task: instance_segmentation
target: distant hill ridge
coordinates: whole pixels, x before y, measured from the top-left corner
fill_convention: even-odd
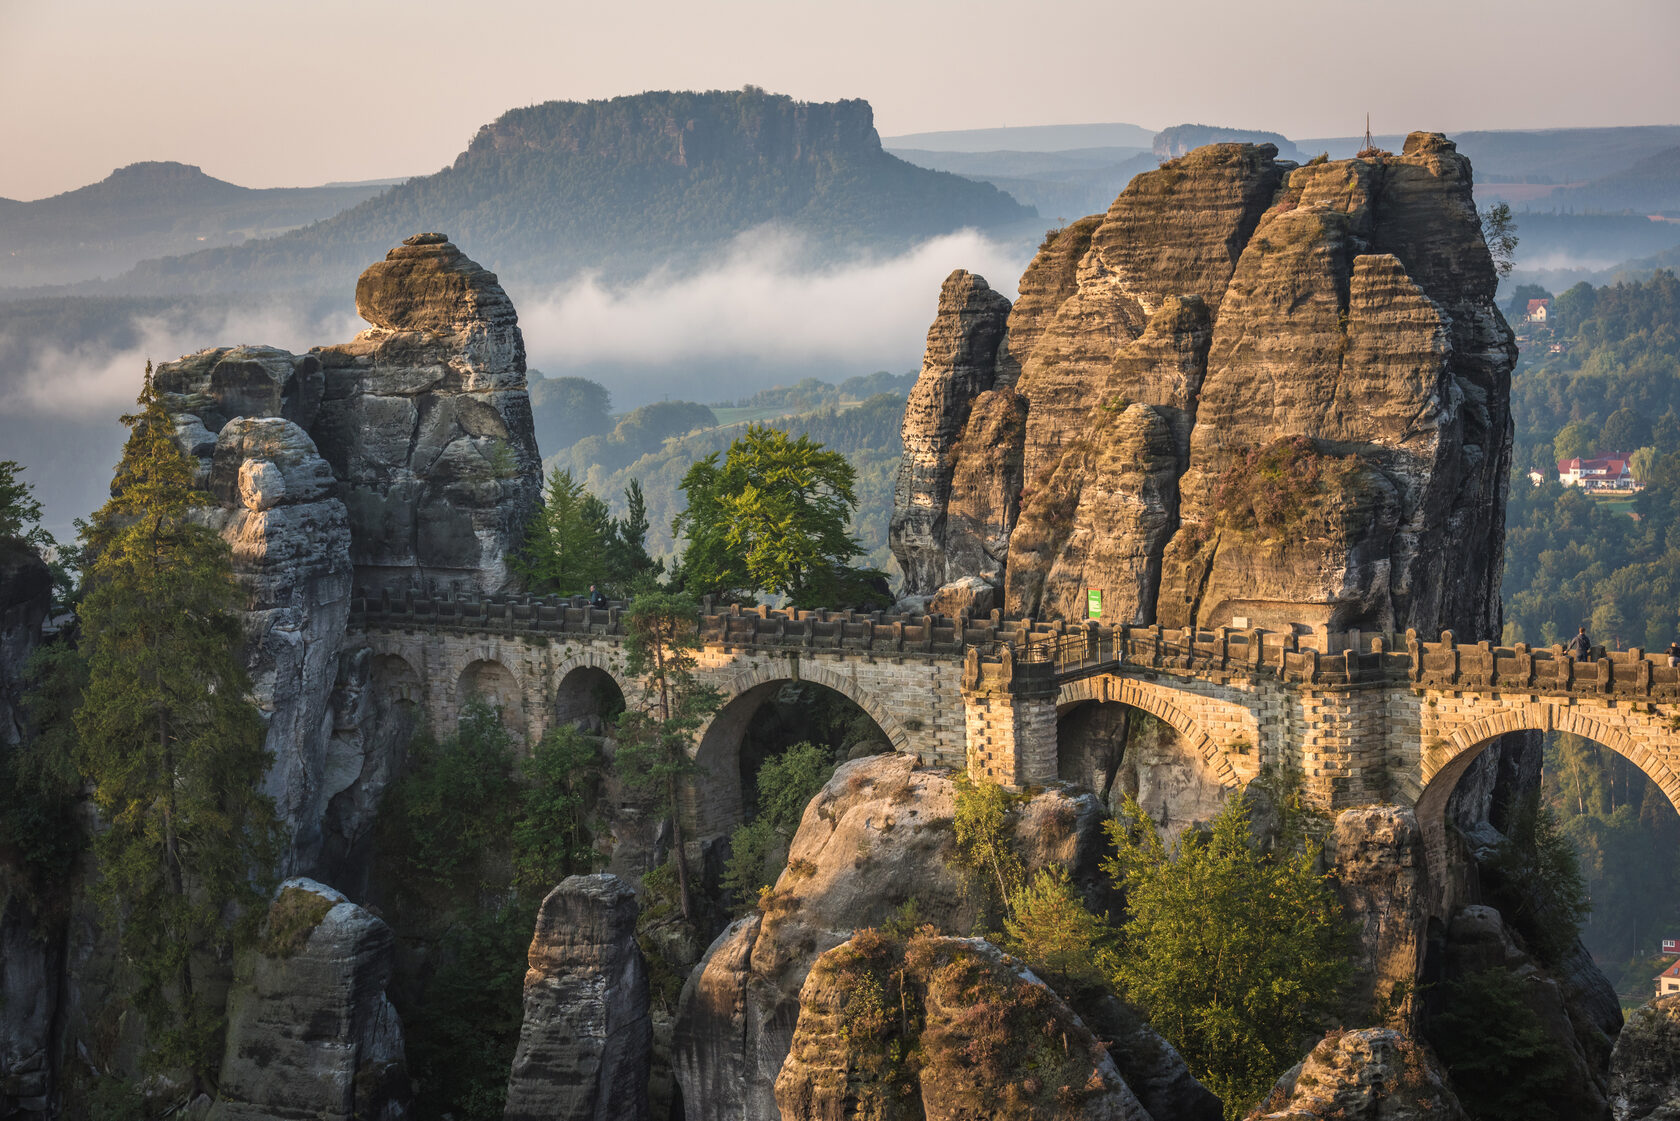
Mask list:
[[[908,164],[882,150],[868,102],[805,103],[750,87],[739,91],[655,92],[588,102],[552,102],[510,111],[482,129],[449,168],[405,182],[329,220],[262,243],[146,263],[123,282],[126,287],[198,292],[233,287],[319,286],[351,282],[367,259],[417,230],[443,229],[473,258],[515,283],[554,282],[587,270],[626,280],[661,266],[700,263],[745,232],[773,222],[800,233],[819,257],[898,247],[966,227],[998,227],[1036,219],[1035,213],[993,186]]]

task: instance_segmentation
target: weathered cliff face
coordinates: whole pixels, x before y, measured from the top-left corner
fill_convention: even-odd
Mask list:
[[[717,938],[685,986],[676,1027],[676,1068],[689,1121],[775,1121],[779,1116],[775,1086],[801,1014],[801,989],[818,957],[866,927],[878,927],[900,918],[903,905],[914,899],[917,920],[957,934],[973,931],[977,901],[949,861],[956,788],[950,773],[916,769],[907,756],[883,755],[845,763],[807,808],[790,848],[790,863],[759,912],[736,922]],[[1020,807],[1017,832],[1028,868],[1060,865],[1071,869],[1076,880],[1093,890],[1100,882],[1102,805],[1095,797],[1049,790]],[[1166,1101],[1196,1101],[1195,1088],[1176,1053],[1139,1024],[1127,1052],[1139,1058],[1135,1069],[1116,1056],[1133,1088],[1154,1087]]]
[[[971,552],[946,547],[944,568],[932,560],[957,517],[988,525],[988,541],[1005,544],[1006,612],[1081,618],[1086,588],[1102,589],[1104,620],[1183,625],[1392,629],[1453,627],[1465,638],[1497,633],[1504,489],[1510,450],[1509,378],[1515,355],[1511,334],[1493,304],[1495,278],[1473,205],[1469,164],[1443,136],[1414,133],[1400,154],[1295,167],[1268,145],[1212,144],[1135,178],[1105,215],[1074,224],[1047,241],[1024,277],[990,376],[959,378],[949,354],[988,350],[990,331],[942,307],[905,427],[905,479],[927,462],[1011,463],[1018,453],[1023,487],[1017,515],[1006,497],[933,485],[900,487],[894,521],[936,527],[931,533],[893,538],[911,595],[967,575],[997,577],[996,559],[974,565]],[[997,385],[1018,393],[1026,417],[1018,445],[973,425],[978,396]]]
[[[209,1115],[212,1121],[352,1121],[398,1121],[410,1115],[401,1023],[384,992],[394,965],[395,941],[388,925],[330,888],[305,878],[284,882],[277,894],[257,950],[245,956],[228,998],[227,1035],[217,1101]]]
[[[1378,1022],[1407,1031],[1414,1029],[1416,982],[1424,960],[1428,912],[1427,870],[1422,832],[1411,809],[1386,804],[1347,810],[1337,817],[1332,835],[1333,883],[1355,933],[1353,984],[1347,999],[1348,1022]]]
[[[530,950],[520,1040],[513,1060],[504,1117],[511,1121],[562,1119],[566,1121],[647,1121],[648,1083],[653,1034],[646,967],[635,939],[638,908],[634,888],[614,875],[571,876],[549,893],[542,906]]]
[[[524,345],[513,306],[494,276],[467,258],[439,233],[411,237],[364,273],[357,284],[357,310],[372,326],[350,343],[315,350],[325,374],[324,399],[311,433],[338,479],[349,514],[357,584],[371,591],[454,587],[487,593],[503,590],[512,578],[507,561],[540,497],[541,470],[526,392]]]
[[[0,889],[0,1117],[45,1118],[51,1115],[56,1076],[54,1025],[60,996],[58,977],[62,967],[63,951],[50,922],[43,921],[22,898]]]
[[[275,761],[266,784],[291,838],[282,871],[358,875],[354,857],[412,725],[365,651],[346,647],[345,629],[352,592],[447,587],[494,592],[510,581],[508,558],[539,495],[540,468],[525,390],[524,349],[514,309],[498,282],[437,233],[414,236],[364,273],[357,288],[357,307],[372,326],[350,343],[299,355],[264,346],[215,347],[158,367],[155,378],[183,445],[199,462],[198,481],[214,503],[201,514],[231,544],[236,572],[249,595],[244,619],[249,667]]]
[[[805,978],[791,1050],[774,1083],[781,1121],[801,1121],[858,1116],[898,1120],[925,1117],[1072,1119],[1151,1121],[1150,1115],[1125,1083],[1108,1050],[1065,1003],[1030,971],[985,941],[918,934],[903,944],[869,930],[822,954]],[[913,1051],[921,1057],[916,1067],[903,1061]]]
[[[1631,1014],[1616,1042],[1611,1065],[1610,1099],[1614,1121],[1669,1121],[1680,1116],[1680,996],[1669,995],[1657,998]]]
[[[1249,1116],[1249,1121],[1317,1121],[1326,1117],[1350,1121],[1463,1121],[1465,1114],[1437,1061],[1428,1050],[1401,1032],[1384,1028],[1332,1032],[1305,1059],[1281,1078],[1266,1101]]]

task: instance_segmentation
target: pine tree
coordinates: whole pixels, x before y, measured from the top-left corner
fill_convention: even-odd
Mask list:
[[[604,583],[607,573],[607,549],[613,526],[606,504],[585,489],[569,470],[554,468],[547,479],[544,507],[535,514],[527,528],[526,545],[514,564],[534,590],[554,592],[566,596],[584,594],[591,585]]]
[[[130,974],[133,1004],[145,1019],[156,1064],[190,1071],[198,1088],[212,1083],[220,1014],[204,996],[205,967],[251,935],[263,912],[279,834],[271,801],[259,791],[270,758],[241,658],[242,636],[236,612],[242,598],[225,541],[191,516],[203,499],[192,487],[194,467],[176,442],[174,424],[159,400],[148,366],[138,413],[122,418],[131,431],[107,502],[88,528],[87,592],[80,612],[88,680],[75,720],[86,775],[105,826],[93,842],[100,870],[99,888]]]
[[[624,713],[619,722],[619,747],[615,758],[627,785],[653,790],[672,825],[672,843],[682,915],[687,920],[694,918],[682,818],[681,794],[686,778],[700,770],[690,755],[698,729],[718,707],[718,692],[694,680],[695,652],[700,646],[697,624],[698,608],[690,599],[663,593],[647,593],[633,600],[627,613],[626,671],[643,684],[640,703]]]
[[[650,525],[644,493],[639,480],[631,479],[625,490],[626,514],[623,519],[613,519],[606,551],[607,583],[613,595],[627,597],[650,589],[663,571],[663,563],[651,557],[647,550],[646,541]]]

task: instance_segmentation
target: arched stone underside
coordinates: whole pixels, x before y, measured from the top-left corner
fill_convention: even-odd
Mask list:
[[[1085,702],[1117,703],[1149,713],[1176,730],[1189,750],[1203,759],[1212,775],[1228,790],[1236,790],[1259,773],[1254,763],[1260,738],[1258,721],[1247,707],[1228,701],[1202,696],[1168,685],[1127,676],[1103,675],[1066,682],[1058,691],[1056,701],[1059,714]]]
[[[591,733],[604,734],[609,731],[607,722],[612,712],[622,710],[628,703],[622,685],[610,669],[604,666],[580,664],[564,672],[557,683],[554,701],[554,720],[560,726],[573,725]]]
[[[475,699],[484,701],[501,711],[503,722],[511,728],[520,729],[526,725],[525,706],[520,682],[507,666],[492,658],[481,658],[473,661],[464,668],[457,680],[455,691],[455,704],[458,711]]]
[[[885,706],[858,687],[856,682],[819,666],[801,666],[798,678],[788,675],[785,664],[746,665],[723,678],[724,703],[697,735],[694,758],[699,770],[690,784],[685,809],[695,839],[723,835],[741,823],[745,814],[739,755],[741,742],[754,715],[787,684],[808,683],[823,686],[849,699],[867,714],[898,751],[905,751],[911,735]]]

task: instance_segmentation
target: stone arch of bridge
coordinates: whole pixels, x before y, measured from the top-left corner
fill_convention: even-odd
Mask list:
[[[1603,714],[1574,705],[1540,703],[1527,703],[1466,723],[1423,752],[1419,775],[1421,788],[1416,797],[1416,814],[1427,829],[1443,819],[1449,797],[1471,764],[1494,739],[1512,732],[1568,732],[1593,741],[1625,757],[1651,779],[1680,813],[1680,777],[1659,755],[1630,734],[1627,729],[1603,718]],[[1643,720],[1659,721],[1665,718],[1646,716]]]
[[[1101,675],[1068,682],[1058,691],[1057,710],[1059,716],[1081,704],[1089,702],[1121,704],[1147,712],[1167,724],[1180,734],[1189,750],[1200,756],[1220,783],[1228,789],[1235,789],[1242,783],[1221,745],[1212,738],[1181,699],[1178,690],[1133,678],[1110,675]]]
[[[603,650],[586,645],[560,661],[552,670],[554,718],[558,724],[577,724],[592,732],[605,731],[605,724],[615,711],[623,711],[631,695],[626,687],[622,656],[616,647]]]
[[[745,807],[740,774],[740,746],[748,725],[760,706],[786,684],[801,682],[817,684],[846,697],[866,713],[898,752],[906,749],[910,734],[896,716],[851,677],[820,664],[802,665],[795,670],[786,663],[772,661],[743,667],[715,682],[725,699],[715,715],[697,734],[694,758],[700,772],[690,786],[686,808],[693,836],[698,839],[726,834],[744,819]]]
[[[457,680],[455,692],[455,705],[457,716],[472,699],[481,699],[500,710],[504,725],[518,733],[526,730],[525,708],[522,689],[518,677],[502,662],[493,658],[480,657],[468,663],[463,669]]]

